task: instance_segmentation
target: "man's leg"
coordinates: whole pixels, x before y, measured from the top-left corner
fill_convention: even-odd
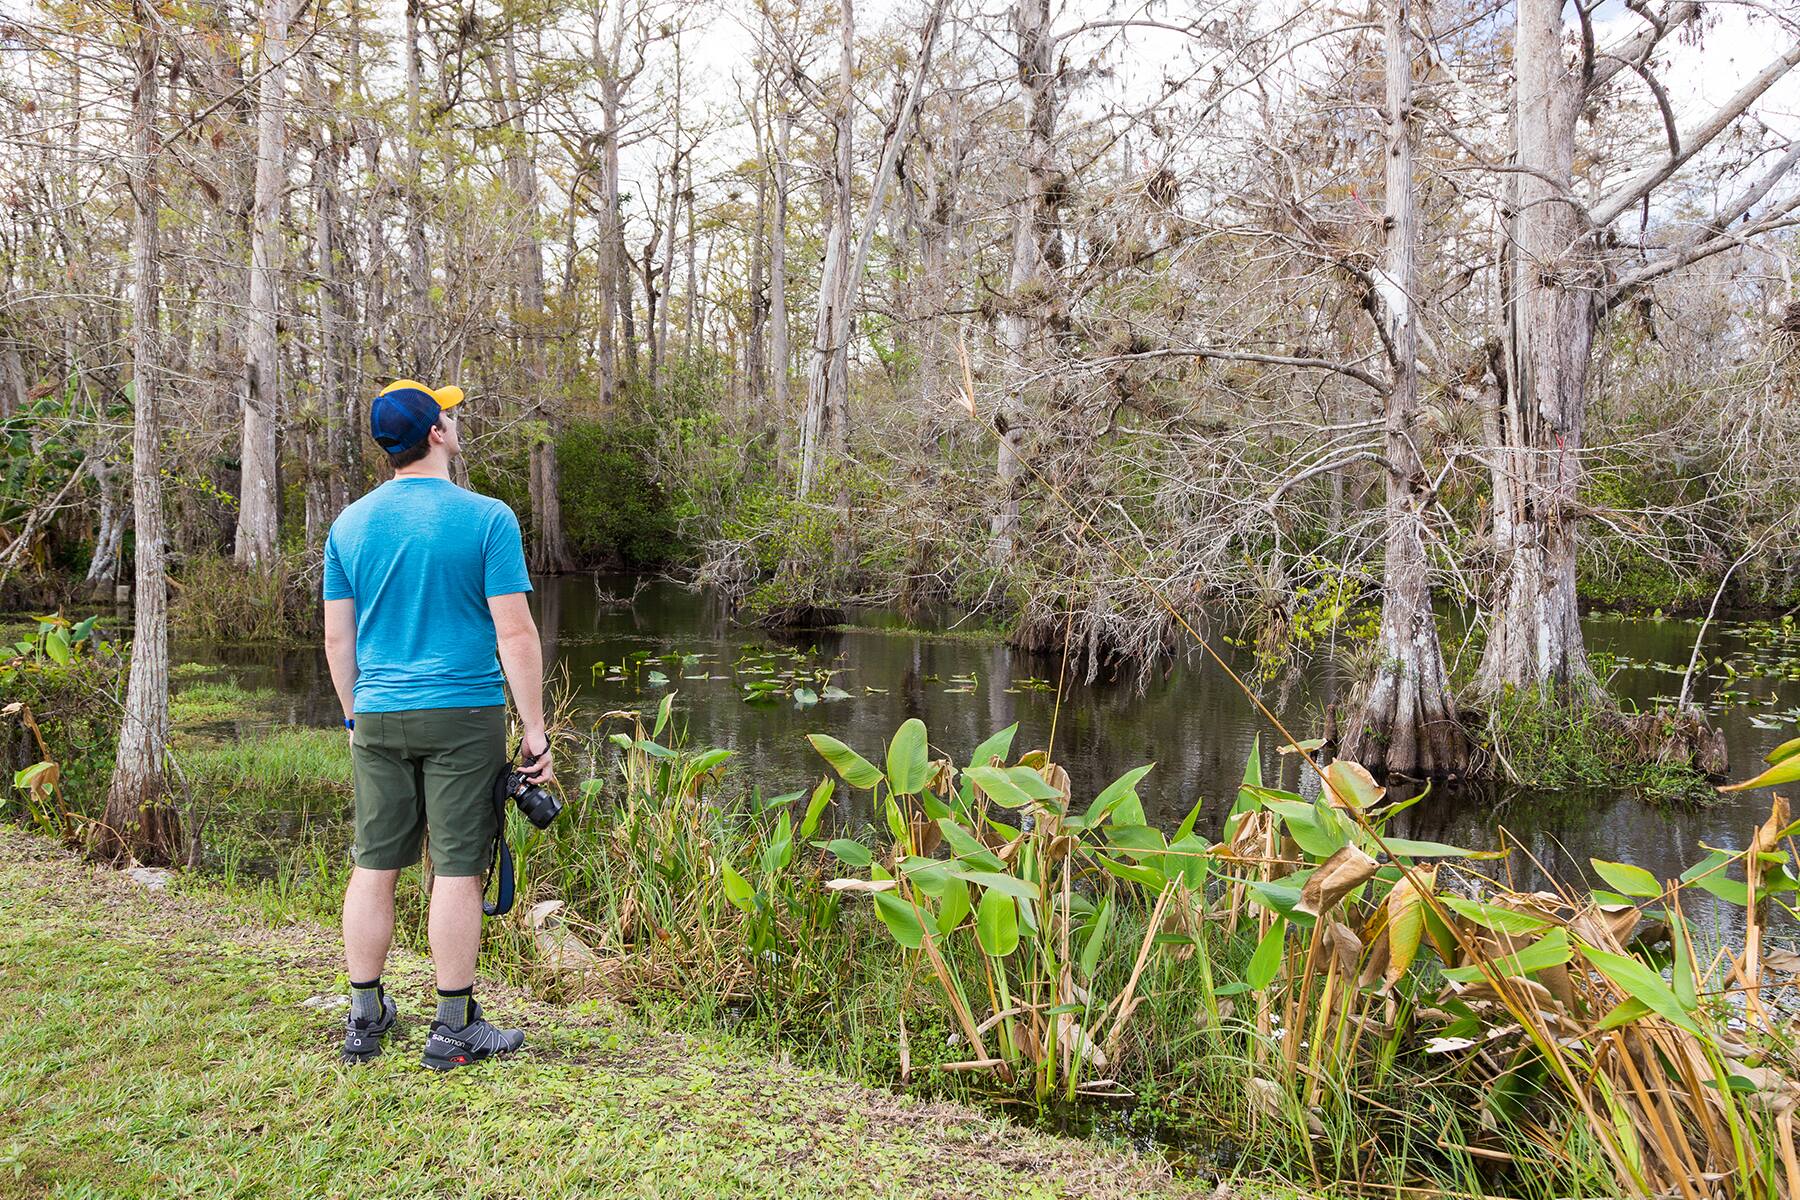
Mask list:
[[[483,884],[482,876],[447,876],[437,875],[430,902],[428,934],[439,992],[459,992],[473,985],[481,933]]]
[[[381,1039],[394,1023],[397,1008],[382,987],[381,976],[393,935],[395,886],[399,870],[418,861],[425,819],[417,768],[409,759],[391,714],[363,713],[351,747],[356,789],[354,868],[344,899],[343,931],[351,997],[343,1056],[348,1061],[363,1061],[380,1053]]]
[[[521,1031],[498,1029],[486,1021],[472,994],[481,932],[483,884],[493,856],[499,826],[493,798],[496,777],[505,760],[503,709],[494,707],[436,710],[415,720],[412,744],[432,747],[422,760],[422,781],[436,877],[430,906],[429,935],[438,984],[438,1011],[423,1059],[428,1067],[449,1069],[519,1049],[525,1039]]]
[[[395,893],[398,870],[383,870],[355,867],[344,897],[343,925],[346,964],[351,981],[377,980],[381,977],[393,935]]]

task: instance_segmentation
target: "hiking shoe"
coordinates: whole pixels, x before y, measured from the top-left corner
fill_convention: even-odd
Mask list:
[[[382,1017],[372,1022],[366,1019],[347,1018],[345,1039],[341,1052],[341,1060],[348,1062],[363,1062],[381,1054],[383,1037],[395,1024],[397,1017],[395,1001],[390,997],[384,996]]]
[[[440,1071],[447,1071],[492,1057],[502,1056],[520,1049],[524,1043],[524,1031],[499,1029],[485,1020],[479,1004],[473,1002],[473,1015],[469,1023],[459,1028],[434,1019],[423,1057],[423,1066]]]

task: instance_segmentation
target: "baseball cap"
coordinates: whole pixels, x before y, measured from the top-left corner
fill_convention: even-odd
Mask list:
[[[398,454],[413,448],[423,442],[437,422],[440,413],[461,403],[465,397],[461,388],[454,386],[433,389],[410,379],[398,379],[384,387],[370,405],[370,433],[389,454]]]

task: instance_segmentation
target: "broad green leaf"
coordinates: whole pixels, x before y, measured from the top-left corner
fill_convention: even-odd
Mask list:
[[[1781,785],[1800,779],[1800,755],[1790,754],[1774,763],[1760,774],[1749,780],[1720,787],[1720,792],[1734,792]]]
[[[1387,899],[1389,950],[1389,962],[1384,976],[1390,985],[1396,983],[1410,967],[1417,955],[1424,929],[1424,910],[1426,905],[1420,892],[1409,878],[1403,878],[1390,892]]]
[[[1103,900],[1090,925],[1081,949],[1079,959],[1081,977],[1091,979],[1097,967],[1110,927],[1114,910],[1112,900],[1109,896]]]
[[[1630,997],[1666,1019],[1698,1036],[1702,1036],[1701,1031],[1672,989],[1659,973],[1637,959],[1610,953],[1581,943],[1581,952],[1595,969]]]
[[[815,705],[820,701],[817,693],[808,687],[796,687],[792,693],[794,701],[799,705],[805,707]]]
[[[1445,893],[1438,898],[1446,907],[1482,927],[1511,935],[1522,936],[1541,931],[1552,923],[1540,917],[1495,905],[1491,905]]]
[[[1107,871],[1117,877],[1136,884],[1150,892],[1159,893],[1166,887],[1167,880],[1163,872],[1152,867],[1125,863],[1103,855],[1096,855],[1096,861]]]
[[[720,867],[724,893],[728,901],[736,907],[748,913],[755,911],[755,889],[733,868],[727,864]]]
[[[1385,793],[1385,789],[1376,784],[1368,770],[1358,763],[1345,759],[1337,759],[1325,768],[1326,781],[1332,794],[1344,805],[1366,811],[1379,801]]]
[[[1382,842],[1391,854],[1412,858],[1447,857],[1460,857],[1473,858],[1485,856],[1487,852],[1477,852],[1440,842],[1383,836]]]
[[[989,891],[996,891],[1025,900],[1034,901],[1038,898],[1038,887],[1031,882],[1003,872],[969,870],[959,867],[952,866],[947,868],[949,874]]]
[[[1147,764],[1127,772],[1103,789],[1090,805],[1082,818],[1089,827],[1097,827],[1110,812],[1129,795],[1133,795],[1136,786],[1149,772],[1155,764]]]
[[[855,868],[861,868],[869,866],[873,860],[871,851],[860,843],[850,839],[840,838],[823,843],[814,843],[816,847],[828,851],[848,866]]]
[[[1245,883],[1251,898],[1290,920],[1298,920],[1303,916],[1296,911],[1302,899],[1301,884],[1305,881],[1301,879],[1295,882],[1251,880],[1241,880],[1235,881]]]
[[[917,890],[935,899],[940,899],[953,883],[962,882],[952,878],[945,864],[937,860],[918,857],[906,857],[900,865],[902,873],[910,879]]]
[[[1142,825],[1115,825],[1108,828],[1107,835],[1108,850],[1126,854],[1139,861],[1147,854],[1162,854],[1167,848],[1162,833],[1153,827]]]
[[[1252,991],[1261,991],[1271,984],[1281,963],[1285,944],[1286,920],[1278,917],[1263,936],[1251,958],[1246,971],[1245,981]]]
[[[849,785],[856,788],[871,789],[881,782],[883,777],[880,771],[860,755],[839,740],[822,734],[808,735],[808,740]]]
[[[1490,960],[1489,971],[1501,977],[1527,975],[1535,971],[1568,962],[1572,952],[1566,930],[1558,927],[1530,946],[1515,953]],[[1446,979],[1456,982],[1475,982],[1487,976],[1479,964],[1443,970]]]
[[[987,766],[995,756],[1003,760],[1009,754],[1012,742],[1019,728],[1018,723],[1014,724],[992,735],[977,747],[970,757],[969,766]]]
[[[1256,806],[1255,796],[1246,794],[1244,788],[1261,789],[1263,785],[1260,752],[1260,731],[1253,738],[1253,743],[1246,760],[1240,789],[1232,811],[1234,815],[1241,812],[1253,810]]]
[[[733,751],[721,748],[713,748],[703,752],[694,758],[688,770],[690,777],[705,773],[717,767],[732,757]]]
[[[53,628],[45,639],[45,649],[49,656],[59,665],[67,665],[72,657],[68,635],[63,628]]]
[[[1057,801],[1061,799],[1061,793],[1051,786],[1035,767],[1019,765],[1004,768],[1006,774],[1023,793],[1035,800],[1044,801]]]
[[[1320,828],[1317,813],[1313,805],[1304,801],[1272,799],[1265,796],[1262,801],[1263,805],[1282,819],[1288,833],[1304,853],[1320,860],[1327,858],[1341,848],[1342,843],[1331,833]]]
[[[658,714],[653,727],[652,738],[660,737],[670,718],[673,703],[677,693],[671,691],[660,700],[658,707]]]
[[[985,846],[959,823],[951,818],[940,818],[937,823],[957,859],[969,865],[996,872],[1005,870],[1002,860]]]
[[[816,830],[824,812],[830,801],[835,789],[835,782],[828,777],[821,780],[820,784],[815,787],[800,827],[799,836],[803,839],[809,839]]]
[[[1179,875],[1190,889],[1198,889],[1203,886],[1209,869],[1210,849],[1208,842],[1190,833],[1171,840],[1164,861],[1164,872],[1171,877]]]
[[[891,892],[873,893],[877,912],[891,934],[899,944],[908,949],[919,949],[923,943],[925,932],[918,913],[907,900]]]
[[[1669,903],[1665,915],[1670,929],[1672,957],[1671,984],[1675,996],[1683,1011],[1693,1012],[1698,1006],[1698,993],[1693,962],[1689,957],[1688,936],[1685,918],[1677,901]]]
[[[640,739],[633,743],[633,748],[661,760],[671,760],[679,757],[677,752],[649,739]]]
[[[1590,863],[1598,875],[1613,888],[1624,895],[1641,898],[1652,898],[1660,895],[1662,890],[1655,877],[1648,871],[1635,865],[1590,858]]]
[[[1728,852],[1715,850],[1705,859],[1691,867],[1680,876],[1681,882],[1701,889],[1719,898],[1742,907],[1750,903],[1746,881],[1731,878],[1726,874],[1727,866],[1735,856]]]
[[[966,882],[958,878],[950,877],[939,899],[939,910],[937,918],[937,927],[940,934],[948,936],[971,912],[971,902],[969,888]]]
[[[1198,798],[1170,840],[1172,845],[1183,841],[1192,835],[1205,800]]]
[[[792,858],[792,825],[791,816],[788,810],[783,809],[778,820],[775,833],[766,846],[761,857],[761,864],[765,874],[774,874],[786,868]]]
[[[1003,769],[990,766],[973,766],[965,772],[967,778],[984,794],[995,803],[1008,809],[1023,807],[1031,803],[1031,797],[1016,784]]]
[[[1628,998],[1616,1006],[1603,1017],[1597,1027],[1597,1032],[1604,1032],[1630,1023],[1650,1014],[1653,1010],[1649,1006],[1634,998]]]
[[[1772,749],[1765,757],[1764,761],[1771,765],[1779,763],[1800,753],[1800,737],[1789,740]]]
[[[1006,958],[1016,949],[1019,942],[1017,905],[1014,899],[1001,891],[991,890],[983,893],[977,911],[976,932],[978,941],[984,953],[995,958]]]
[[[894,791],[901,794],[915,794],[928,784],[930,772],[927,730],[923,722],[916,718],[910,718],[902,724],[889,745],[887,759],[887,778]]]
[[[907,823],[895,797],[891,793],[885,798],[884,813],[888,829],[895,843],[903,845],[907,842]]]

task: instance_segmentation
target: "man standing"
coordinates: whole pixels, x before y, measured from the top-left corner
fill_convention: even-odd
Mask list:
[[[428,929],[439,1002],[424,1055],[425,1066],[446,1070],[520,1048],[524,1033],[491,1026],[472,994],[481,929],[484,876],[499,829],[492,787],[506,761],[504,684],[508,684],[523,728],[521,771],[540,785],[553,779],[542,697],[542,654],[526,596],[530,589],[517,518],[504,503],[460,488],[450,481],[449,464],[459,450],[456,412],[462,390],[397,380],[370,404],[370,432],[390,457],[396,475],[346,508],[333,524],[326,542],[323,588],[326,656],[351,739],[355,784],[355,865],[345,898],[343,926],[352,1002],[342,1057],[353,1062],[373,1058],[397,1015],[380,979],[393,934],[396,875],[420,858],[422,836],[428,831],[435,874]]]

